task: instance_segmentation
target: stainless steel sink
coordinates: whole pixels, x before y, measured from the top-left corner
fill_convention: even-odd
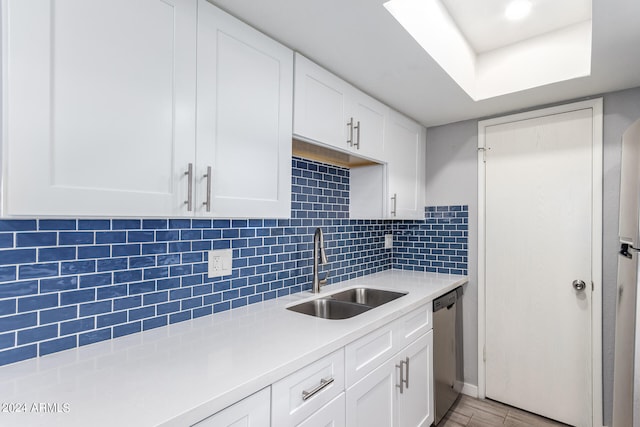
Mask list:
[[[380,306],[396,299],[402,296],[406,295],[406,293],[369,288],[353,288],[331,295],[331,297],[337,300],[351,302],[368,306],[372,308]]]
[[[350,318],[369,310],[387,303],[396,299],[406,294],[406,293],[369,288],[353,288],[288,307],[289,310],[326,319],[333,319],[333,320]]]
[[[326,319],[344,319],[352,317],[371,309],[372,307],[367,306],[343,301],[339,301],[331,298],[319,298],[298,304],[287,308],[290,310]]]

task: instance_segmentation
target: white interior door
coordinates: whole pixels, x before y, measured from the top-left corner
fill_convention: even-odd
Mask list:
[[[593,111],[588,108],[485,127],[485,349],[486,397],[500,401],[574,426],[592,426],[592,242],[593,152]],[[576,279],[587,284],[584,290],[576,290],[572,284]]]

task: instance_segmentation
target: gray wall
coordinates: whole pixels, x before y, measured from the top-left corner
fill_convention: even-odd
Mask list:
[[[430,128],[427,132],[426,199],[428,206],[442,205],[469,204],[469,279],[464,298],[464,342],[465,382],[477,386],[477,194],[477,119]],[[621,136],[628,126],[640,117],[640,87],[603,95],[604,101],[603,218],[603,389],[604,425],[610,425],[612,413],[613,359],[615,328],[615,315],[619,186]]]
[[[464,289],[463,308],[464,382],[476,386],[478,377],[477,354],[478,343],[477,318],[478,297],[477,288],[477,214],[478,210],[477,193],[478,174],[477,169],[477,120],[471,120],[427,129],[426,172],[426,206],[469,205],[468,271],[469,283]]]

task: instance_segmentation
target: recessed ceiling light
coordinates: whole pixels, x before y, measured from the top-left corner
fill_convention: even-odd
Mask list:
[[[509,20],[513,21],[522,19],[530,13],[532,6],[531,2],[528,0],[515,0],[508,4],[505,10],[505,17]]]

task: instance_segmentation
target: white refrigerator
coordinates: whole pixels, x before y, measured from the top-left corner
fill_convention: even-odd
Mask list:
[[[640,427],[640,316],[636,315],[639,306],[638,301],[640,295],[637,291],[639,274],[640,240],[640,120],[638,120],[623,134],[622,149],[619,227],[620,245],[618,259],[616,314],[614,367],[613,416],[612,427]]]

